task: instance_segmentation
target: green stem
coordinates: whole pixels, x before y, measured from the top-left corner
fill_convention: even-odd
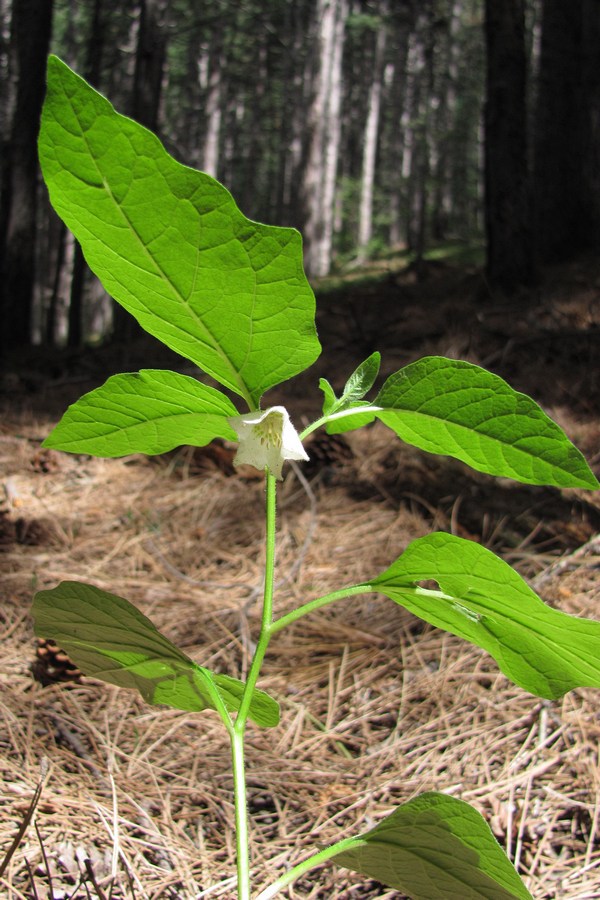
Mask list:
[[[318,852],[283,874],[280,878],[259,894],[256,900],[271,900],[282,889],[294,881],[308,871],[336,856],[346,850],[355,848],[360,843],[360,839],[354,838],[347,838]]]
[[[309,602],[295,609],[273,622],[270,629],[271,634],[275,634],[301,617],[338,600],[361,593],[371,593],[376,591],[369,583],[356,585],[332,592]]]
[[[236,855],[238,900],[251,900],[249,841],[246,789],[244,750],[244,734],[234,730],[230,733],[231,743],[232,767],[234,786],[235,817],[236,839]]]
[[[238,900],[251,900],[247,798],[244,756],[244,743],[245,731],[252,698],[272,632],[276,520],[276,479],[267,470],[266,475],[266,514],[265,569],[261,628],[257,644],[250,667],[242,699],[235,722],[230,730],[235,807],[238,889]]]
[[[276,514],[276,478],[266,471],[266,528],[265,551],[265,569],[261,628],[256,648],[249,671],[243,697],[233,730],[243,733],[246,723],[252,697],[272,632],[274,581],[275,550]]]
[[[299,436],[301,441],[304,441],[307,436],[323,425],[329,422],[344,418],[353,415],[359,414],[380,412],[382,407],[371,404],[371,405],[360,407],[354,407],[342,410],[322,416],[304,429]]]

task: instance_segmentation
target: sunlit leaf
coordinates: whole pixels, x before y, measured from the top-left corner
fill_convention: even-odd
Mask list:
[[[332,413],[326,413],[332,417],[326,422],[326,431],[330,434],[340,434],[363,427],[372,423],[378,414],[379,409],[367,401],[357,401],[347,406],[345,410],[339,411]],[[354,410],[359,410],[364,407],[367,412],[354,412]]]
[[[558,698],[571,689],[586,686],[600,688],[600,622],[573,616],[547,606],[508,564],[480,545],[449,534],[436,533],[413,541],[395,563],[370,582],[371,586],[426,621],[480,646],[492,655],[503,672],[515,683],[533,694],[550,699]],[[432,579],[438,583],[439,590],[418,586]]]
[[[359,365],[346,382],[341,398],[337,398],[330,383],[324,378],[320,379],[319,386],[324,395],[323,415],[332,415],[341,411],[351,409],[363,405],[362,400],[373,385],[379,372],[381,357],[378,352],[374,352],[364,362]]]
[[[426,357],[405,367],[388,378],[373,403],[371,414],[348,415],[327,425],[329,431],[340,432],[363,426],[377,417],[406,442],[428,452],[455,457],[479,471],[498,476],[509,477],[521,482],[571,487],[598,488],[598,482],[580,452],[560,429],[531,398],[514,390],[501,378],[471,363],[438,357]]]
[[[334,409],[335,405],[338,401],[332,386],[331,385],[328,380],[323,377],[319,379],[319,387],[324,396],[323,405],[323,414],[326,415]]]
[[[253,223],[240,212],[228,191],[211,177],[176,163],[153,134],[133,121],[116,113],[110,103],[54,56],[48,62],[48,90],[42,118],[39,146],[41,166],[54,208],[81,243],[87,262],[111,295],[136,318],[146,330],[256,407],[263,392],[307,368],[320,352],[314,324],[314,296],[303,271],[301,239],[298,231]]]
[[[364,362],[360,364],[347,381],[342,394],[342,402],[351,403],[355,401],[362,400],[374,384],[380,369],[381,359],[379,352],[373,352]]]
[[[139,372],[112,376],[100,387],[79,398],[68,410],[44,442],[43,446],[103,457],[117,457],[135,453],[160,454],[181,445],[204,446],[216,437],[237,440],[236,434],[226,419],[237,414],[236,408],[224,394],[187,376],[164,370],[142,370]]]
[[[563,486],[599,487],[580,451],[573,446],[564,433],[531,398],[514,390],[502,379],[480,367],[461,361],[430,357],[415,362],[388,378],[374,402],[383,409],[377,416],[404,440],[430,452],[450,455],[462,460],[476,469],[491,474],[510,477],[522,482]]]
[[[421,795],[399,807],[374,828],[357,838],[343,841],[344,850],[331,858],[335,863],[380,881],[415,900],[519,900],[532,900],[531,896],[480,814],[464,801],[436,792]]]
[[[137,689],[148,703],[192,711],[218,708],[220,702],[230,711],[238,710],[245,684],[228,676],[215,673],[196,664],[158,631],[152,622],[127,600],[88,584],[66,581],[52,589],[38,592],[34,597],[33,608],[36,636],[53,639],[84,673],[123,688]],[[278,703],[262,691],[254,690],[249,715],[259,725],[266,727],[276,726],[279,719]]]

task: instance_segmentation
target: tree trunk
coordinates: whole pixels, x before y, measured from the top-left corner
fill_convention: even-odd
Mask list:
[[[439,81],[437,88],[437,107],[434,113],[433,131],[435,136],[434,151],[431,168],[432,172],[431,235],[434,241],[440,242],[447,239],[452,215],[452,190],[451,167],[452,159],[456,154],[456,136],[453,128],[457,94],[459,46],[456,40],[460,25],[460,18],[462,11],[462,0],[454,0],[442,25],[441,39],[438,40],[438,56],[441,61]]]
[[[0,346],[4,349],[30,345],[32,337],[33,303],[34,299],[37,190],[38,178],[37,137],[45,87],[45,68],[52,27],[52,0],[19,0],[13,4],[11,31],[11,48],[14,53],[14,71],[17,83],[7,166],[2,195],[2,222],[0,226]]]
[[[386,81],[386,93],[383,108],[382,134],[380,139],[381,179],[388,205],[389,228],[388,243],[394,248],[406,242],[406,225],[404,212],[406,204],[406,181],[404,175],[405,144],[408,124],[407,101],[410,97],[409,82],[409,48],[414,27],[414,11],[411,5],[395,3],[390,8],[389,46],[387,55],[392,68]]]
[[[487,276],[492,285],[507,290],[532,283],[534,278],[533,219],[527,152],[526,101],[526,64],[524,0],[486,0],[485,27],[487,51],[487,94],[485,110],[485,211],[487,238]]]
[[[69,303],[67,343],[69,347],[80,347],[84,340],[83,309],[83,300],[88,269],[79,243],[75,241]],[[103,54],[106,18],[103,14],[103,0],[94,0],[94,5],[90,32],[87,45],[87,59],[83,74],[87,81],[94,87],[99,88]]]
[[[154,131],[158,131],[158,118],[166,54],[166,35],[162,26],[166,7],[166,0],[140,0],[138,34],[137,38],[133,93],[131,114],[139,123]],[[134,318],[122,307],[115,302],[113,312],[113,333],[116,340],[128,344],[145,334]]]
[[[219,47],[211,50],[209,61],[209,70],[206,100],[206,133],[204,145],[202,170],[216,179],[218,173],[222,112],[222,88],[221,55],[222,41],[218,41]]]
[[[166,54],[166,35],[163,27],[166,5],[166,0],[140,0],[140,17],[136,53],[134,76],[132,106],[132,116],[141,124],[155,132],[158,130],[158,119]]]
[[[311,141],[304,181],[304,195],[305,217],[304,234],[306,243],[305,262],[307,270],[312,276],[324,276],[330,271],[332,256],[335,190],[341,129],[342,63],[346,20],[348,13],[348,0],[318,0],[316,15],[319,26],[319,67],[311,115]]]
[[[536,230],[540,258],[543,262],[571,257],[582,248],[594,245],[598,238],[599,207],[598,192],[598,135],[593,135],[600,111],[598,60],[598,46],[600,13],[597,2],[578,0],[566,4],[560,0],[543,0],[539,85],[536,124],[535,171]]]
[[[387,31],[386,24],[383,20],[377,33],[374,58],[373,75],[368,98],[368,111],[365,126],[363,145],[363,158],[361,178],[361,191],[359,212],[358,251],[357,261],[362,264],[368,258],[370,242],[372,238],[373,228],[373,197],[378,140],[383,74]],[[384,4],[381,14],[385,15],[387,11]]]

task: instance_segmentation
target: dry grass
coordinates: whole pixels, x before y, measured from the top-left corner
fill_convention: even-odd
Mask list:
[[[250,477],[227,477],[209,461],[199,472],[199,457],[185,449],[153,463],[139,457],[107,462],[38,451],[36,438],[47,433],[50,422],[21,416],[6,422],[0,445],[6,497],[0,518],[3,601],[0,614],[3,654],[0,712],[0,855],[8,849],[35,791],[45,759],[49,766],[37,812],[0,882],[5,898],[63,897],[166,898],[234,897],[233,813],[227,741],[216,717],[151,708],[136,696],[87,679],[75,686],[40,687],[30,676],[34,650],[29,613],[31,593],[68,577],[88,581],[132,599],[177,645],[206,666],[243,677],[257,626],[262,550],[262,484]],[[469,801],[485,815],[536,898],[600,898],[598,751],[600,746],[597,693],[577,690],[556,703],[537,700],[511,685],[483,652],[419,622],[387,600],[365,596],[324,609],[276,637],[260,684],[282,702],[282,723],[277,730],[250,729],[247,751],[255,886],[261,888],[313,846],[368,828],[397,804],[428,788],[446,791]],[[423,468],[414,452],[391,460],[388,439],[377,427],[352,437],[355,460],[314,480],[312,499],[291,471],[281,490],[278,607],[282,609],[373,574],[394,560],[410,540],[438,526],[472,533],[473,517],[464,526],[456,499],[436,505],[418,490],[440,470]],[[503,512],[492,509],[478,535],[534,574],[543,596],[568,611],[598,617],[598,542],[553,567],[557,552],[568,553],[559,528],[544,521],[543,541],[536,551],[533,537],[516,540]],[[289,898],[391,898],[398,893],[328,866],[287,890]],[[398,486],[400,470],[416,468],[413,488]],[[593,535],[583,512],[577,520],[581,544]]]

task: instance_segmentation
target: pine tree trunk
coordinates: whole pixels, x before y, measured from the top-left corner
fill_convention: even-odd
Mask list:
[[[487,276],[492,285],[507,290],[533,283],[534,277],[533,217],[527,154],[525,23],[524,0],[486,0],[485,28],[487,51],[487,95],[485,111],[485,209],[487,240]]]
[[[545,261],[570,258],[581,249],[597,244],[600,215],[598,156],[600,148],[597,131],[600,108],[598,46],[600,27],[600,12],[597,1],[573,0],[568,5],[559,0],[544,0],[543,8],[539,84],[536,124],[535,173],[536,233],[540,260]]]
[[[361,263],[367,261],[373,230],[373,197],[378,139],[383,75],[387,31],[385,23],[382,23],[377,34],[373,71],[373,79],[370,87],[368,101],[368,111],[365,126],[363,145],[363,158],[361,178],[361,191],[359,213],[358,244],[358,252],[357,261]],[[382,11],[383,16],[387,12],[385,5]]]
[[[88,270],[79,242],[75,242],[71,280],[68,319],[67,343],[69,347],[80,347],[84,340],[83,311],[83,301]],[[87,59],[84,72],[84,77],[93,87],[99,87],[105,36],[106,18],[103,14],[104,5],[102,0],[94,0],[94,5],[90,32],[87,45]]]
[[[156,132],[158,128],[158,118],[166,54],[166,35],[162,26],[166,8],[166,0],[140,0],[139,9],[139,21],[136,51],[132,108],[132,115],[139,123]],[[113,312],[113,334],[116,340],[126,345],[146,334],[132,316],[122,307],[115,302]]]
[[[330,271],[332,257],[335,190],[341,129],[342,65],[345,25],[348,13],[348,0],[318,0],[316,15],[319,25],[319,67],[311,115],[311,141],[304,180],[305,223],[304,227],[305,247],[305,262],[307,270],[312,276],[324,276]]]
[[[13,4],[11,31],[11,48],[14,53],[14,70],[17,83],[11,133],[2,196],[2,208],[0,228],[0,348],[5,349],[29,345],[32,340],[32,329],[35,277],[35,253],[38,174],[37,139],[41,111],[45,90],[45,69],[52,25],[52,0],[19,0]]]
[[[448,228],[452,212],[452,193],[451,168],[452,158],[457,151],[453,127],[456,103],[456,85],[458,78],[458,57],[459,51],[457,40],[462,10],[462,0],[454,0],[449,11],[443,34],[443,41],[438,52],[442,60],[440,68],[440,83],[438,89],[438,105],[434,113],[435,157],[431,165],[433,186],[431,221],[431,236],[436,241],[444,241],[448,236]]]
[[[217,52],[211,52],[209,63],[210,67],[206,100],[206,134],[204,144],[203,162],[202,167],[203,171],[216,178],[218,174],[219,156],[222,110],[222,79],[220,61],[220,53],[217,48]]]
[[[158,131],[158,119],[166,55],[166,34],[163,26],[166,6],[166,0],[140,0],[140,17],[136,55],[133,90],[132,115],[140,123],[154,132]]]

